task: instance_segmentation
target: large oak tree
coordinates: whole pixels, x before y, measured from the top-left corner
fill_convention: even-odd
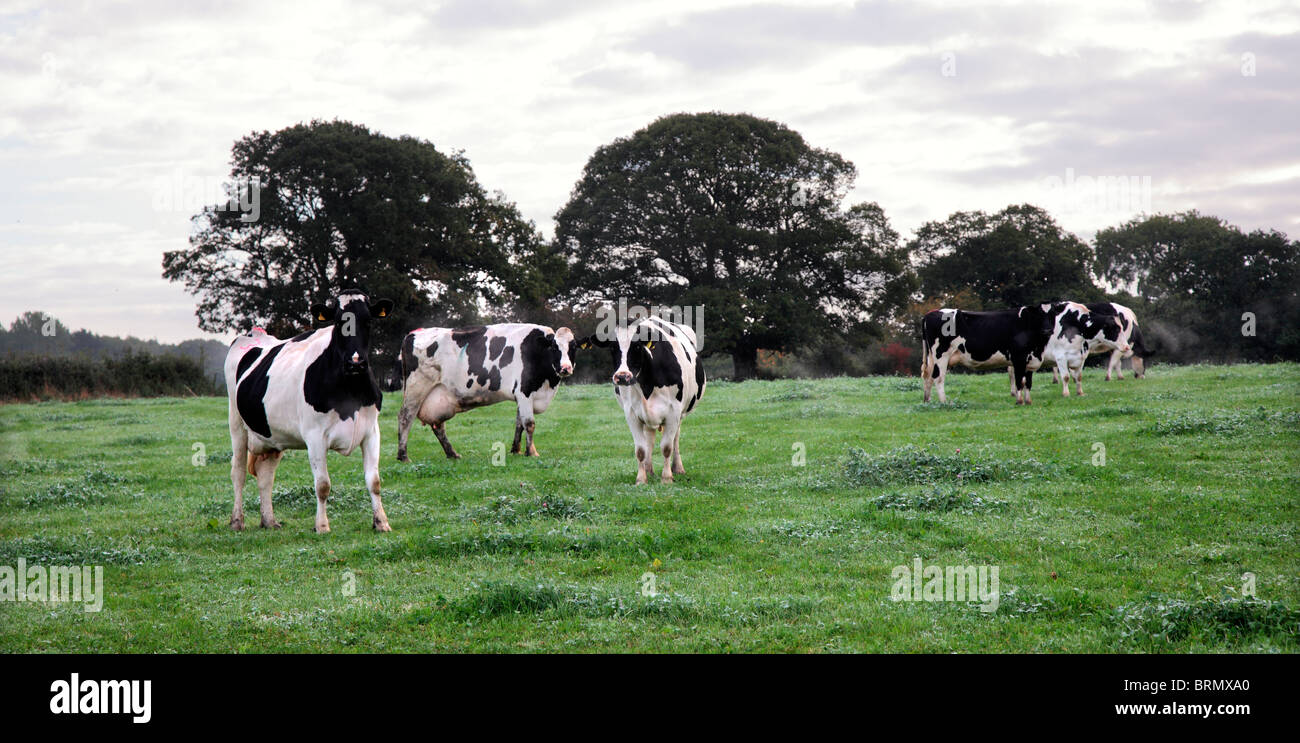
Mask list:
[[[571,264],[565,297],[575,303],[626,298],[629,302],[704,307],[705,351],[731,353],[738,379],[756,374],[758,349],[797,350],[868,325],[879,327],[905,300],[911,288],[905,255],[881,208],[873,203],[841,207],[857,175],[854,165],[835,153],[810,146],[799,133],[773,121],[742,114],[673,114],[598,149],[588,161],[568,203],[557,213],[556,246]]]
[[[272,132],[253,133],[235,143],[232,153],[232,182],[258,181],[258,220],[246,221],[243,213],[212,205],[195,216],[189,248],[164,253],[163,277],[183,283],[198,299],[199,327],[210,332],[241,331],[260,324],[276,335],[292,334],[307,325],[309,304],[353,284],[396,302],[392,319],[374,325],[374,347],[382,371],[391,363],[404,332],[420,324],[465,322],[506,301],[539,306],[550,294],[563,262],[550,258],[537,230],[503,196],[486,194],[462,153],[441,153],[432,143],[412,137],[389,137],[352,123],[315,121]]]

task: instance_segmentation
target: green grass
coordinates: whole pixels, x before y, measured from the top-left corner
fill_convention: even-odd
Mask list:
[[[12,652],[589,651],[1300,652],[1300,364],[1152,368],[1146,379],[1105,383],[1089,368],[1085,398],[1064,399],[1042,380],[1032,408],[1014,406],[1002,374],[952,376],[949,405],[923,405],[916,379],[866,378],[713,384],[682,430],[686,474],[673,485],[635,486],[631,438],[608,385],[565,387],[538,424],[539,460],[511,456],[493,467],[493,447],[513,435],[513,406],[504,404],[460,416],[447,425],[462,461],[447,461],[427,428],[412,431],[411,465],[394,461],[397,395],[387,396],[382,416],[384,497],[393,533],[374,534],[358,455],[328,459],[335,488],[329,535],[313,534],[314,497],[305,452],[288,452],[277,474],[275,507],[283,530],[259,530],[255,489],[246,501],[247,532],[227,529],[231,500],[225,399],[111,400],[0,406],[0,564],[104,565],[104,611],[86,614],[78,605],[0,601],[0,650]],[[892,569],[918,557],[928,565],[998,565],[1002,595],[996,613],[965,603],[892,602]],[[1257,599],[1240,595],[1246,572],[1255,574]],[[195,442],[208,452],[207,466],[192,465]],[[641,595],[645,573],[652,573],[657,595]],[[1105,466],[1092,466],[1098,443],[1105,446]]]

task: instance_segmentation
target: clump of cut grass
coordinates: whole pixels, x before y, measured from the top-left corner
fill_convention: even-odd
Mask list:
[[[127,480],[124,476],[98,468],[84,472],[80,478],[57,482],[42,490],[32,492],[24,498],[25,505],[29,507],[62,506],[79,506],[92,505],[107,502],[128,494],[121,486]]]
[[[953,487],[937,487],[932,490],[913,493],[899,492],[883,494],[874,498],[869,502],[876,508],[882,510],[912,510],[946,512],[954,511],[966,514],[972,514],[980,511],[1004,510],[1008,505],[1006,501],[982,497],[973,492],[963,492]]]
[[[849,480],[858,485],[881,485],[893,483],[962,484],[1011,479],[1030,479],[1060,475],[1060,466],[1031,459],[1018,461],[986,458],[976,459],[957,450],[951,453],[941,452],[934,449],[906,445],[891,450],[881,455],[873,455],[860,448],[850,448],[843,472]]]
[[[1113,617],[1118,624],[1125,639],[1140,644],[1159,644],[1196,640],[1219,642],[1236,642],[1266,636],[1294,642],[1300,638],[1300,610],[1280,601],[1268,601],[1249,598],[1218,598],[1208,597],[1192,601],[1173,598],[1154,597],[1124,605],[1115,610]]]

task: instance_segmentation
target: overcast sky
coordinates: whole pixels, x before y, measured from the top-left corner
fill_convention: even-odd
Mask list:
[[[74,328],[170,341],[199,336],[192,297],[160,277],[161,254],[187,244],[196,182],[216,183],[228,176],[230,148],[236,138],[317,118],[351,120],[385,133],[425,138],[444,151],[464,149],[484,187],[503,190],[546,235],[593,149],[671,112],[747,112],[784,122],[817,147],[835,150],[855,163],[860,173],[852,199],[877,201],[905,237],[921,224],[963,209],[997,210],[1011,203],[1038,202],[1084,239],[1141,211],[1170,212],[1196,208],[1249,228],[1275,228],[1300,237],[1300,11],[1293,2],[1246,2],[912,3],[762,3],[697,0],[624,4],[463,0],[439,3],[256,2],[0,2],[0,323],[30,309],[46,310]],[[1097,197],[1089,180],[1117,175],[1138,188]]]

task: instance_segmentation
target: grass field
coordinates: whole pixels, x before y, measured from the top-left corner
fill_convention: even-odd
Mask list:
[[[381,474],[392,534],[373,534],[359,457],[330,456],[332,534],[313,534],[314,497],[305,452],[289,452],[277,474],[275,506],[282,530],[259,530],[255,488],[245,504],[249,530],[235,534],[227,526],[232,500],[225,398],[116,400],[0,406],[0,564],[105,565],[106,599],[99,614],[73,604],[0,601],[0,650],[27,652],[577,651],[1296,652],[1300,649],[1300,364],[1152,368],[1146,379],[1104,383],[1096,369],[1087,369],[1084,398],[1061,399],[1042,376],[1032,408],[1015,407],[1004,375],[953,375],[948,406],[922,404],[919,379],[890,377],[712,384],[681,434],[686,472],[674,485],[635,486],[631,437],[608,385],[566,387],[538,423],[539,460],[510,456],[494,467],[493,446],[513,433],[514,406],[504,404],[459,416],[447,428],[464,460],[447,461],[427,427],[412,431],[411,465],[395,462],[397,394],[384,400]],[[892,602],[893,569],[916,558],[928,565],[998,565],[1001,597],[995,613],[968,602]],[[1254,574],[1256,598],[1242,598],[1243,573]],[[207,466],[194,466],[195,442],[206,447]],[[656,596],[642,595],[651,572]]]

